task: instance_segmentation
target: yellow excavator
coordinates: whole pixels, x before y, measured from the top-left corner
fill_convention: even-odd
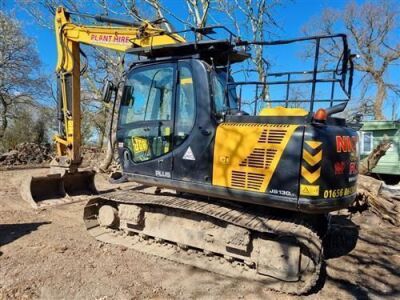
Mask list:
[[[317,284],[323,262],[322,242],[329,226],[327,213],[348,207],[355,199],[358,163],[357,133],[342,119],[333,115],[344,110],[351,96],[352,74],[352,56],[344,34],[274,41],[243,41],[223,26],[218,26],[174,32],[166,32],[155,22],[132,23],[100,16],[82,15],[99,21],[123,26],[89,26],[73,24],[70,13],[58,7],[55,19],[58,54],[57,72],[59,77],[59,114],[60,132],[56,138],[57,156],[51,166],[54,174],[32,179],[25,189],[25,199],[40,207],[68,195],[93,194],[84,209],[84,219],[88,232],[99,241],[116,244],[229,276],[263,282],[267,288],[290,294],[305,294]],[[124,178],[142,184],[142,188],[113,191],[95,195],[92,172],[78,170],[81,162],[80,113],[80,43],[122,51],[138,58],[126,70],[123,84],[107,84],[104,89],[104,100],[119,103],[116,140]],[[271,47],[298,44],[307,42],[316,50],[311,69],[292,72],[268,73],[263,81],[234,81],[234,67],[250,58],[249,47]],[[325,61],[321,62],[323,42],[333,42],[343,50],[340,58],[330,70]],[[310,94],[305,99],[291,93],[291,86],[308,85]],[[276,86],[286,91],[281,99],[265,92]],[[193,40],[187,41],[180,35],[193,32]]]
[[[94,179],[95,172],[90,170],[86,171],[78,171],[82,161],[81,144],[81,90],[80,81],[81,75],[80,56],[82,52],[79,46],[81,43],[98,47],[124,52],[134,47],[146,47],[181,43],[186,40],[176,34],[164,34],[165,31],[148,22],[138,24],[112,19],[102,16],[92,16],[99,22],[115,23],[123,27],[101,26],[84,26],[72,23],[69,17],[75,13],[68,13],[62,6],[56,10],[55,25],[58,58],[56,68],[58,83],[58,112],[59,132],[54,138],[56,145],[56,158],[51,162],[50,175],[43,177],[30,177],[23,182],[22,193],[23,198],[36,208],[73,201],[71,196],[96,194]],[[90,16],[76,13],[81,16]]]

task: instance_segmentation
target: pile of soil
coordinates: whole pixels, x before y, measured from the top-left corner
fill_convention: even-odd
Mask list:
[[[95,168],[99,166],[101,162],[104,158],[105,152],[105,150],[94,147],[84,146],[81,148],[82,158],[83,158],[81,167],[84,168],[88,167],[93,168]]]
[[[35,165],[47,163],[51,161],[52,157],[52,150],[50,144],[45,144],[41,145],[34,143],[22,143],[17,145],[14,149],[0,155],[0,166],[8,166],[31,165]]]

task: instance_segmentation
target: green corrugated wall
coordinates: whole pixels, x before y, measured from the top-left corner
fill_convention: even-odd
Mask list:
[[[373,132],[373,146],[374,148],[381,142],[385,135],[391,140],[393,141],[391,148],[387,152],[380,160],[378,164],[371,172],[381,174],[400,175],[400,122],[390,121],[364,121],[361,130],[365,132]],[[361,159],[367,156],[367,154],[361,154]]]

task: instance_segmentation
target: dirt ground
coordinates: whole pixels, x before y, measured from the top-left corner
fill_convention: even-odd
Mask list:
[[[381,221],[371,214],[366,213],[354,215],[350,218],[346,210],[332,217],[333,233],[325,250],[327,258],[324,279],[309,296],[295,297],[279,294],[271,291],[261,284],[228,278],[121,247],[98,243],[86,233],[82,218],[82,212],[85,201],[43,210],[35,211],[21,199],[18,189],[24,176],[31,174],[44,174],[46,169],[0,171],[0,299],[210,299],[293,299],[298,298],[321,299],[400,299],[400,233],[399,229]],[[98,185],[102,188],[109,188],[104,178],[99,177]]]

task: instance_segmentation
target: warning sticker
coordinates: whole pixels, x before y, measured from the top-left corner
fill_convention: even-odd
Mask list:
[[[319,194],[319,185],[309,185],[301,184],[300,187],[300,195],[311,196],[318,196]]]
[[[185,153],[183,157],[182,158],[182,159],[187,160],[194,160],[192,161],[196,160],[194,155],[190,147],[189,146]]]

